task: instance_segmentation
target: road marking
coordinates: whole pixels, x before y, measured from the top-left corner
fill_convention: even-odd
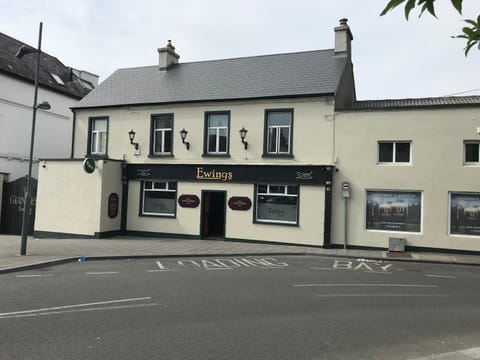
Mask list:
[[[152,272],[167,272],[171,270],[168,269],[157,269],[153,270],[148,270],[147,272],[151,273]]]
[[[323,294],[319,295],[315,295],[318,297],[328,298],[337,297],[449,297],[449,295],[435,294]]]
[[[456,279],[456,277],[454,276],[442,275],[426,274],[425,276],[429,277],[442,278]]]
[[[381,271],[364,271],[365,273],[369,273],[384,274],[390,274],[393,272]]]
[[[158,306],[158,303],[148,303],[146,304],[140,304],[122,305],[102,307],[84,308],[73,309],[54,311],[48,311],[36,313],[31,313],[12,315],[0,316],[0,320],[5,319],[13,318],[32,317],[42,316],[63,314],[68,313],[82,312],[99,311],[111,310],[124,309],[144,307],[154,306]]]
[[[278,261],[277,259],[271,257],[261,258],[249,258],[233,258],[199,259],[194,260],[186,259],[178,260],[177,264],[181,266],[206,270],[214,270],[216,269],[221,270],[225,269],[248,268],[264,269],[281,268],[289,267],[287,263]]]
[[[359,262],[355,267],[353,261],[339,260],[335,260],[335,261],[332,267],[337,270],[365,270],[365,272],[374,272],[378,269],[386,273],[388,269],[394,265],[390,264],[383,265],[382,266],[383,262],[377,262],[379,261],[359,259],[356,261]],[[370,263],[370,265],[366,263]]]
[[[85,274],[90,275],[99,275],[114,274],[118,274],[118,272],[112,271],[108,272],[88,272]]]
[[[332,268],[328,268],[314,267],[310,267],[310,269],[315,270],[326,270],[331,271],[336,270]]]
[[[38,313],[55,310],[61,310],[75,308],[85,307],[98,305],[102,305],[118,303],[127,302],[133,302],[137,301],[150,300],[152,297],[143,297],[141,298],[136,298],[124,299],[105,301],[100,302],[86,303],[71,305],[60,306],[44,308],[28,310],[16,311],[14,312],[0,313],[0,317],[7,316],[25,314]]]
[[[294,287],[403,287],[426,288],[437,288],[440,286],[434,285],[412,284],[294,284]]]
[[[16,275],[17,278],[27,278],[44,277],[50,277],[54,275],[52,274],[31,274],[27,275]]]

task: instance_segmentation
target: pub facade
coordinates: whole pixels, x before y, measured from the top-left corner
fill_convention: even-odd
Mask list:
[[[118,70],[73,108],[75,119],[72,152],[70,159],[45,159],[41,162],[35,229],[36,237],[106,237],[120,234],[155,237],[265,241],[325,246],[330,244],[332,197],[334,113],[337,106],[352,104],[355,96],[350,50],[351,33],[345,18],[335,30],[335,49],[190,63],[178,63],[179,56],[171,43],[158,50],[159,62],[156,66]]]

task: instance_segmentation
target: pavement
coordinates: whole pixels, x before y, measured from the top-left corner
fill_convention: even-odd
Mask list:
[[[471,265],[480,265],[480,255],[475,255],[447,253],[407,252],[390,252],[383,250],[329,249],[307,246],[268,243],[236,242],[217,240],[162,239],[127,237],[117,237],[105,239],[40,239],[29,237],[27,241],[27,255],[20,256],[20,235],[0,235],[0,273],[12,272],[80,260],[90,260],[124,258],[186,257],[203,256],[237,256],[260,255],[312,255],[395,261],[405,261]]]

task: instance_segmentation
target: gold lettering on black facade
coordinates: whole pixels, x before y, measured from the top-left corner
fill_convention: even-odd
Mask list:
[[[231,172],[224,171],[210,170],[206,170],[205,171],[203,167],[197,167],[196,179],[199,180],[215,180],[228,181],[232,181],[233,179],[233,173]]]

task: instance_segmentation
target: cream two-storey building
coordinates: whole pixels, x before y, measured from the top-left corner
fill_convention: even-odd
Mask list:
[[[119,234],[156,237],[261,241],[322,246],[386,248],[396,243],[414,249],[480,251],[480,100],[479,96],[417,99],[356,101],[351,54],[352,33],[343,18],[335,31],[335,49],[199,62],[181,63],[173,45],[159,49],[159,63],[154,66],[118,70],[73,108],[75,114],[73,156],[69,159],[43,162],[41,166],[35,229],[37,236],[60,237],[101,237]]]

